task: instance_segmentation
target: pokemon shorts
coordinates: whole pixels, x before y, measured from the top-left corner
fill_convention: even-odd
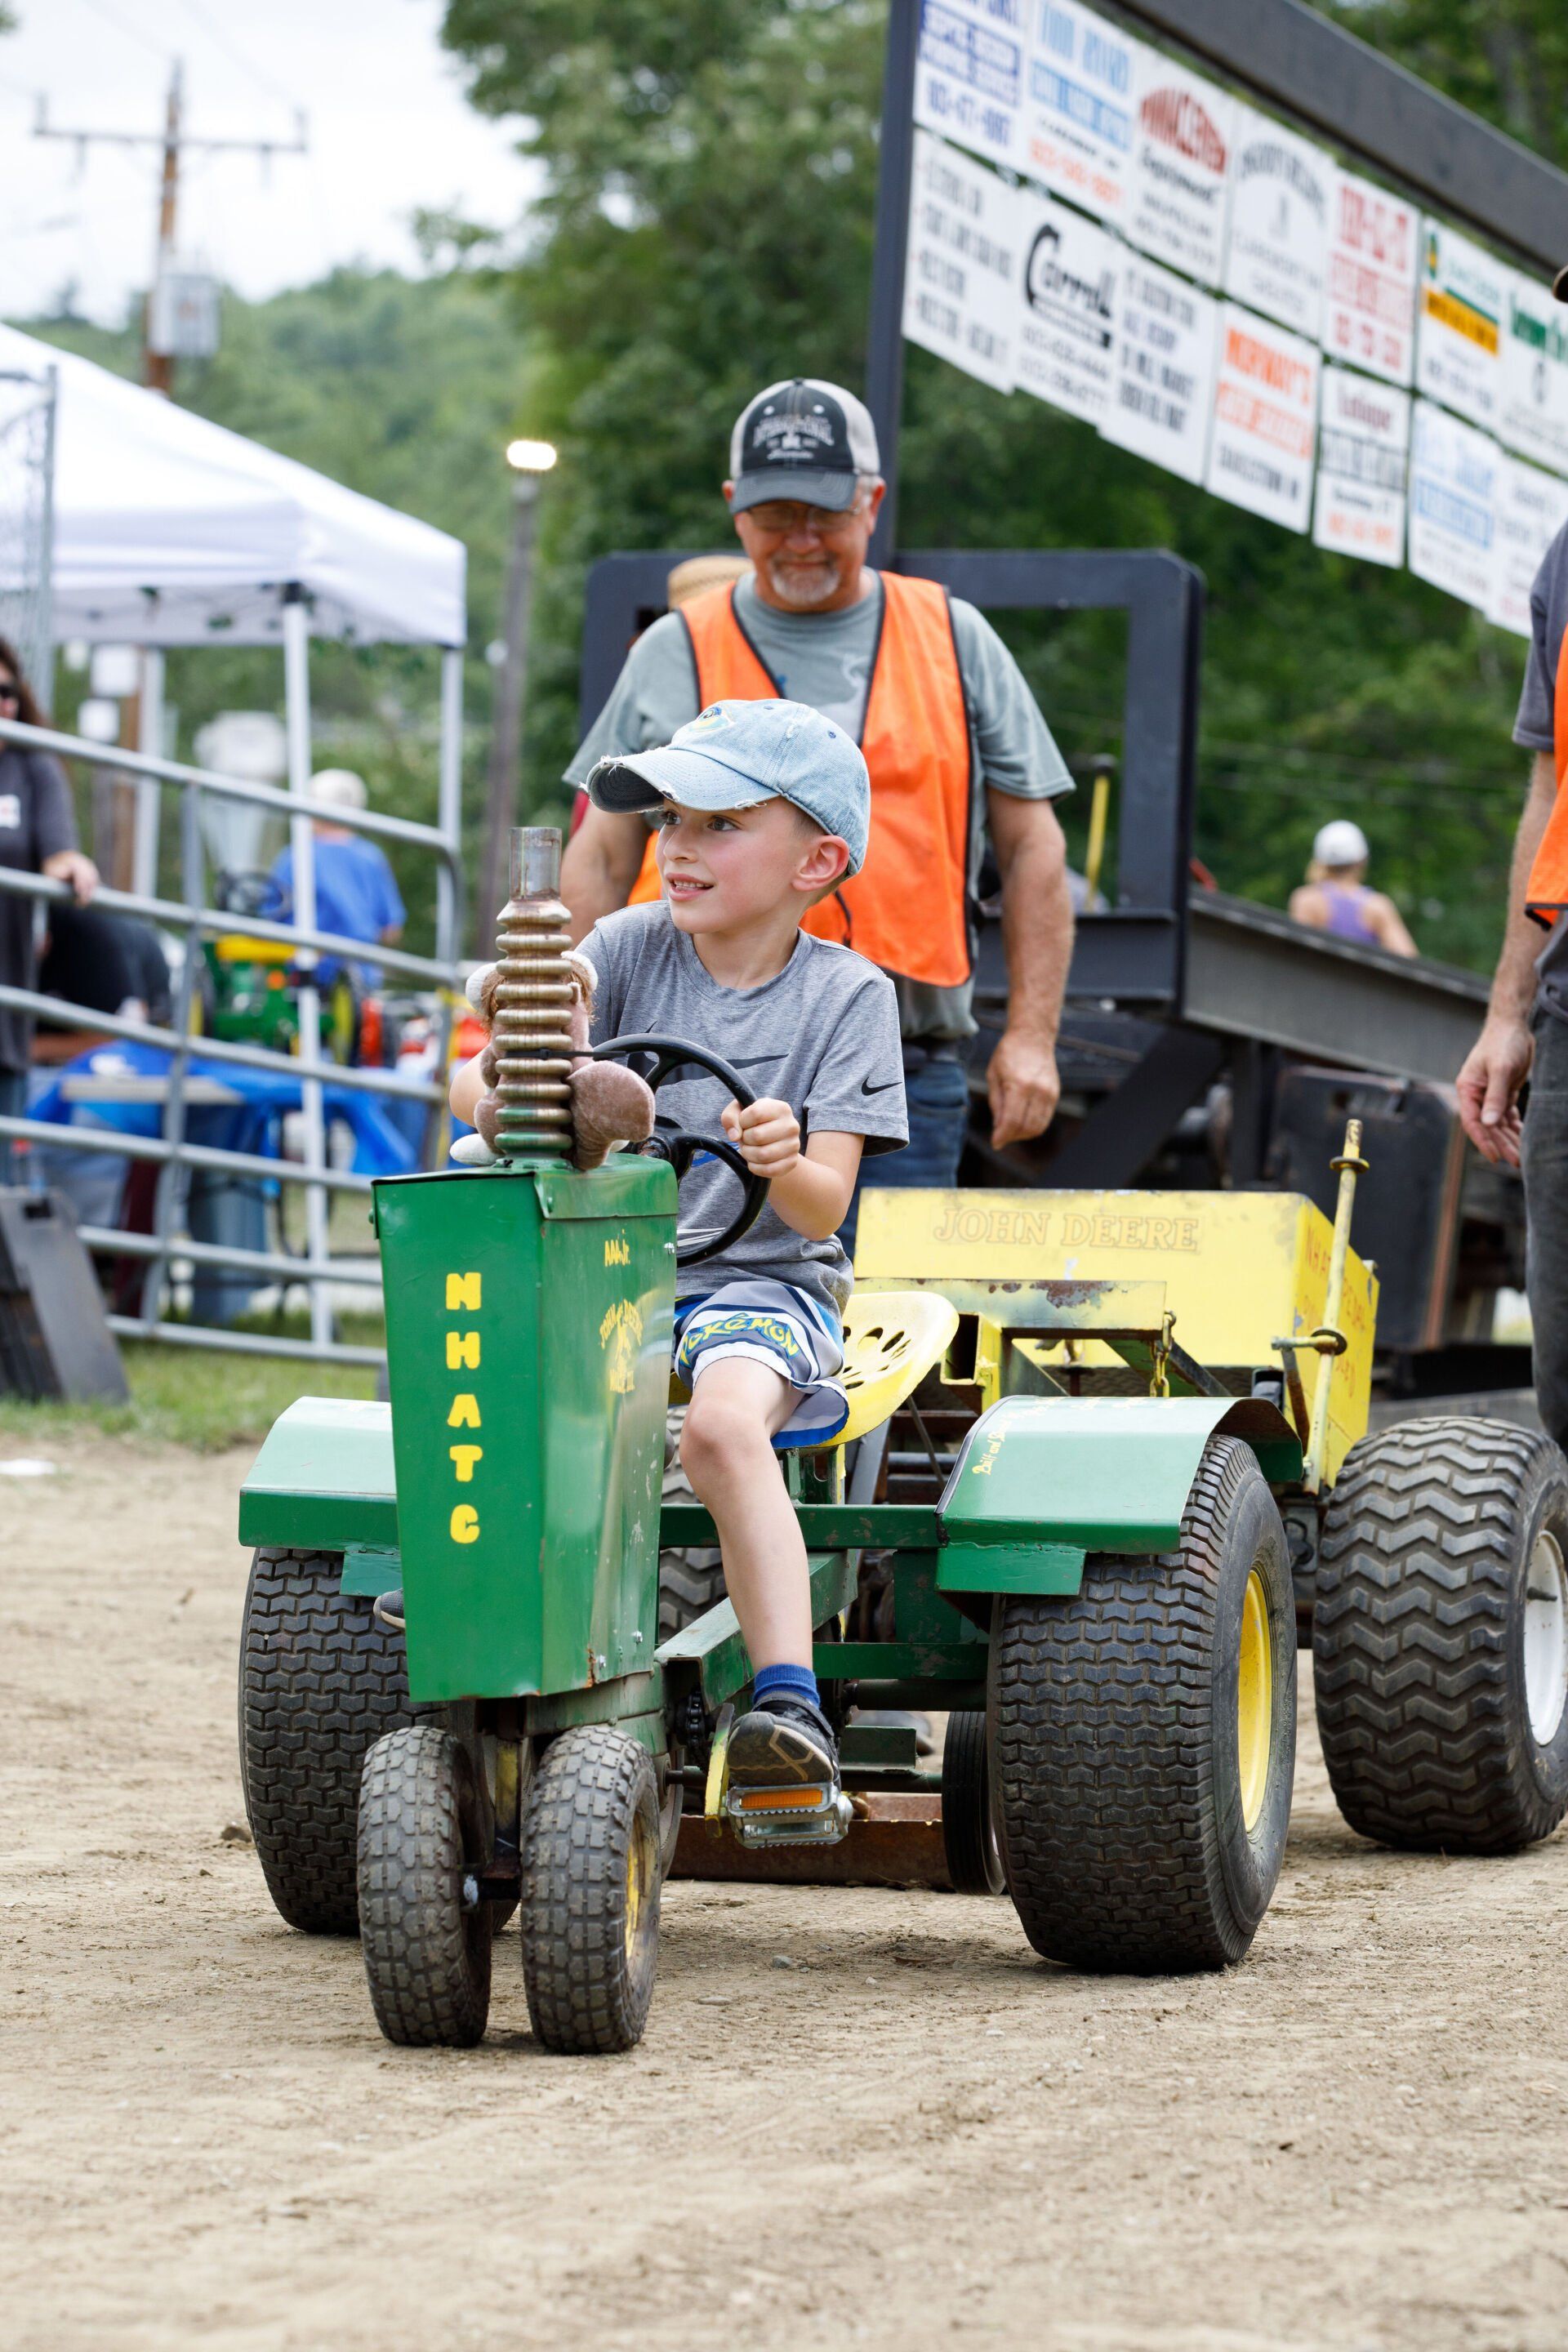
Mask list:
[[[799,1396],[795,1412],[771,1441],[775,1450],[811,1448],[828,1444],[848,1419],[848,1400],[838,1378],[844,1360],[842,1328],[832,1310],[794,1286],[766,1278],[733,1281],[707,1295],[679,1302],[676,1308],[673,1367],[677,1378],[689,1389],[700,1373],[729,1358],[761,1361],[782,1375]]]

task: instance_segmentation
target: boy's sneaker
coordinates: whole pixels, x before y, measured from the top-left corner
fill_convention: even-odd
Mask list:
[[[733,1724],[729,1744],[728,1781],[732,1789],[784,1789],[837,1783],[838,1765],[837,1744],[832,1728],[823,1711],[803,1696],[784,1692],[766,1696]]]

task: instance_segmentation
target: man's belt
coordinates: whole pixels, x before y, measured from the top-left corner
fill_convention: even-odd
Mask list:
[[[963,1040],[950,1038],[933,1038],[906,1037],[901,1040],[902,1063],[906,1077],[932,1061],[961,1061]]]

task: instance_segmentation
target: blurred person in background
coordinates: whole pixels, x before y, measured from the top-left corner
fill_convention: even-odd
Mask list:
[[[313,821],[316,930],[370,942],[394,946],[402,936],[406,912],[388,860],[377,842],[324,816]],[[331,769],[316,772],[310,781],[309,798],[319,803],[363,811],[369,800],[363,777],[344,769]],[[272,866],[261,913],[271,920],[294,920],[292,847],[285,847]],[[323,958],[317,975],[324,984],[338,969],[333,960]],[[375,985],[375,968],[359,966],[359,976],[367,986]]]
[[[70,790],[58,762],[51,755],[10,742],[0,742],[0,866],[44,875],[68,884],[79,905],[87,904],[100,878],[93,863],[79,848]],[[37,977],[33,899],[17,892],[0,891],[0,982],[14,987],[34,989]],[[25,1112],[32,1031],[31,1015],[0,1004],[0,1114],[21,1117]],[[29,688],[13,646],[0,637],[0,718],[40,728],[48,724]],[[14,1181],[11,1144],[0,1135],[0,1181]]]
[[[1371,853],[1365,837],[1355,822],[1341,819],[1324,824],[1316,835],[1305,883],[1291,893],[1288,912],[1295,921],[1356,943],[1375,945],[1404,958],[1414,958],[1420,952],[1391,898],[1366,887],[1364,878]]]

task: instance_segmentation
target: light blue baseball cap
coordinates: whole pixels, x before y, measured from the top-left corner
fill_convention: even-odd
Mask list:
[[[844,730],[807,705],[783,699],[715,701],[676,732],[669,744],[637,753],[613,755],[601,760],[587,777],[586,789],[595,805],[617,814],[653,810],[666,798],[704,812],[748,807],[777,796],[787,799],[849,847],[848,874],[858,873],[865,861],[870,817],[870,777],[860,750]]]

